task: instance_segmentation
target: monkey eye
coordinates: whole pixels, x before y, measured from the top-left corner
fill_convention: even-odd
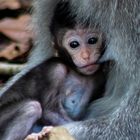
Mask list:
[[[92,37],[88,39],[88,44],[96,44],[98,40],[98,38],[96,37]]]
[[[69,42],[71,43],[69,44],[71,48],[76,48],[80,46],[80,43],[77,41],[71,41],[73,42]]]

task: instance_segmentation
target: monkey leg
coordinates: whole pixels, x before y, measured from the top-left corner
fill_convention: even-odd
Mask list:
[[[25,101],[19,102],[15,104],[13,104],[7,107],[2,109],[2,111],[0,111],[1,116],[0,119],[0,129],[3,129],[3,134],[1,138],[1,140],[23,140],[29,133],[34,123],[41,117],[42,113],[42,109],[39,102],[31,100],[27,100]]]

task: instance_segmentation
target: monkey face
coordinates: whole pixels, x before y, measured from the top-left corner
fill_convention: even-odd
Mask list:
[[[99,63],[98,65],[97,62],[99,59],[101,55],[102,45],[102,33],[96,32],[98,31],[93,31],[89,29],[78,29],[80,28],[73,30],[68,30],[64,36],[62,43],[62,46],[67,50],[71,57],[73,61],[73,62],[77,68],[78,71],[84,74],[88,75],[92,74],[96,71],[97,71],[99,67]]]

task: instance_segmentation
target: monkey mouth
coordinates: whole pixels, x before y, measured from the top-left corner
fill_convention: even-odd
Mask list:
[[[87,73],[91,73],[89,74],[93,73],[98,70],[99,66],[99,64],[93,63],[80,67],[81,71],[85,71]]]
[[[85,65],[79,68],[82,68],[80,69],[87,68],[94,67],[95,65],[95,67],[100,64],[95,63],[91,63],[86,65]]]

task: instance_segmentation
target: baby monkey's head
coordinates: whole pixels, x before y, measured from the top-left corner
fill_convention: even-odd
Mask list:
[[[63,56],[67,57],[68,55],[70,60],[71,59],[77,71],[85,75],[89,75],[93,74],[99,69],[99,65],[98,63],[99,59],[101,56],[104,49],[104,40],[103,33],[98,30],[95,29],[78,27],[76,25],[76,27],[72,29],[64,28],[58,31],[54,36],[54,45],[57,50],[58,50],[58,54],[60,52],[62,52],[58,55]],[[68,58],[64,58],[66,59]],[[62,50],[64,51],[61,51]]]

